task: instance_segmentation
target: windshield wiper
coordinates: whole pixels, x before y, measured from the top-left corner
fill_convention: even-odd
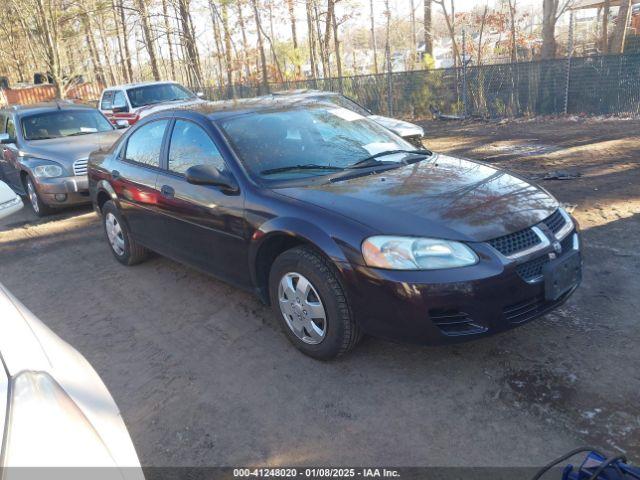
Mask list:
[[[423,156],[428,156],[432,155],[432,152],[428,150],[407,150],[400,149],[396,150],[389,150],[380,152],[365,158],[347,167],[349,169],[354,169],[365,168],[373,166],[388,164],[396,164],[401,162],[388,162],[378,160],[378,158],[389,155],[401,153],[411,154]]]
[[[66,137],[77,136],[81,135],[85,135],[95,133],[97,133],[97,131],[95,132],[84,132],[80,131],[70,134],[64,136]]]
[[[261,171],[260,173],[268,175],[269,174],[279,173],[291,171],[302,170],[330,170],[334,171],[339,170],[344,170],[344,167],[335,166],[312,164],[308,164],[304,165],[299,165],[287,166],[269,169]]]

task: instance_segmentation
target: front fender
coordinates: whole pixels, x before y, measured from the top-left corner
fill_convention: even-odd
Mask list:
[[[278,217],[267,221],[260,226],[251,236],[249,248],[249,263],[251,271],[251,278],[255,285],[259,284],[256,268],[257,260],[260,250],[271,239],[276,236],[289,236],[314,246],[332,260],[336,266],[347,263],[348,259],[345,251],[341,245],[323,229],[313,223],[299,218],[289,217]]]

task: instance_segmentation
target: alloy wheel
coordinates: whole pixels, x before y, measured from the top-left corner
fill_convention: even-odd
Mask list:
[[[31,179],[27,177],[27,191],[30,202],[32,206],[32,207],[36,213],[39,213],[39,202],[36,190],[34,185]]]
[[[122,256],[125,252],[125,243],[123,234],[122,229],[119,223],[117,218],[113,214],[109,212],[105,218],[105,227],[107,236],[111,246],[113,250],[118,256]]]
[[[325,309],[315,288],[307,278],[297,272],[289,272],[284,275],[279,282],[278,293],[279,307],[287,325],[297,338],[308,344],[316,345],[323,341],[327,332],[327,322]]]

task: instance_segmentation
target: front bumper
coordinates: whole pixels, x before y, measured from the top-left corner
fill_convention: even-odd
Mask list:
[[[431,345],[469,340],[511,329],[541,316],[564,303],[575,290],[579,282],[555,301],[546,301],[544,279],[528,283],[516,270],[518,263],[499,258],[487,244],[475,244],[474,248],[480,257],[480,262],[474,266],[455,269],[417,272],[374,269],[360,266],[343,269],[350,302],[357,321],[365,333],[390,340]],[[548,255],[552,251],[544,251],[540,255]],[[576,237],[575,249],[580,248]]]
[[[40,196],[45,203],[52,207],[59,207],[90,203],[88,183],[88,179],[86,175],[50,178],[35,178],[36,187]]]

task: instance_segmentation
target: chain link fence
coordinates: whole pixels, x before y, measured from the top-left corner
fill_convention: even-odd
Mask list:
[[[362,75],[336,78],[300,80],[269,84],[270,92],[304,89],[312,89],[341,92],[377,114],[413,119],[429,117],[434,114],[444,114],[465,117],[494,118],[562,114],[640,114],[640,54],[581,57],[518,63],[387,73],[375,75]],[[262,85],[236,85],[232,88],[209,88],[205,95],[211,100],[252,97],[269,93]]]

